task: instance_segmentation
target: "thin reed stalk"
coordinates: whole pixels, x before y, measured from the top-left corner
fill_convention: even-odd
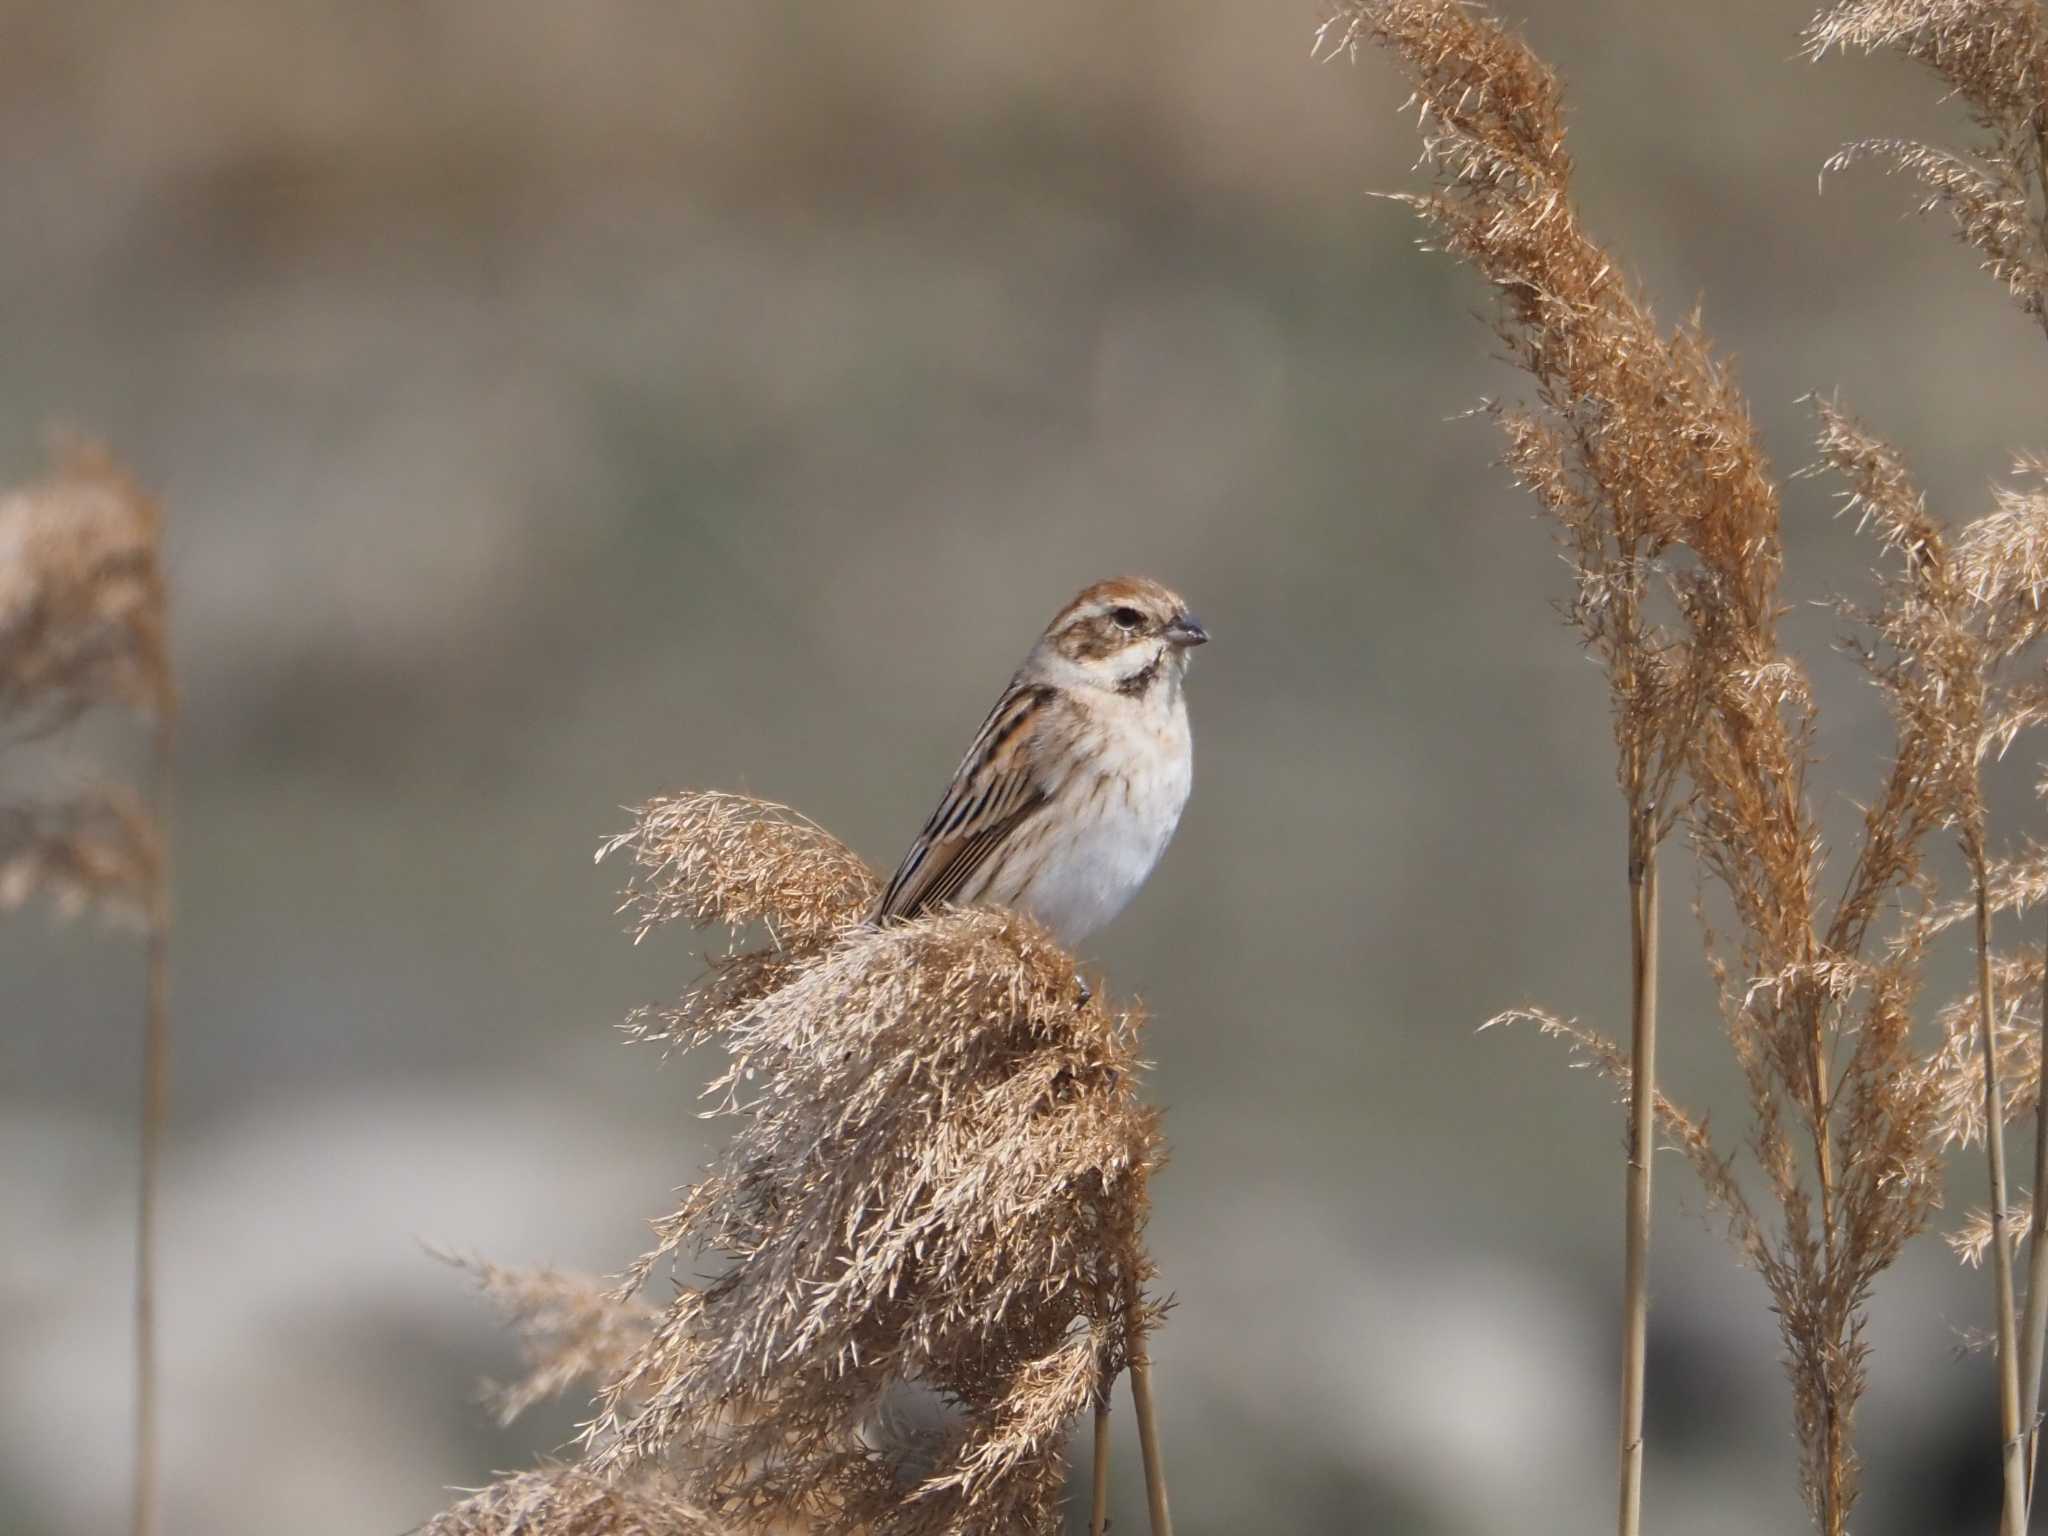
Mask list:
[[[2009,1241],[2001,1082],[1997,1051],[1990,944],[1991,927],[1986,873],[1981,851],[1973,850],[1972,860],[1976,894],[1976,947],[1980,1040],[1983,1054],[1987,1157],[1990,1187],[1991,1259],[1994,1278],[1998,1376],[2002,1435],[2001,1460],[2003,1491],[2001,1530],[2004,1536],[2024,1536],[2027,1510],[2012,1255]]]
[[[1093,1415],[1094,1424],[1091,1505],[1089,1536],[1105,1536],[1107,1524],[1107,1508],[1111,1406],[1106,1379],[1098,1392]]]
[[[1655,1065],[1658,950],[1658,913],[1656,847],[1644,817],[1632,818],[1628,878],[1631,896],[1632,1012],[1624,1270],[1623,1359],[1619,1437],[1619,1534],[1633,1536],[1640,1530],[1644,1451],[1643,1429],[1647,1355],[1648,1279],[1655,1116]]]
[[[2030,1231],[2028,1284],[2021,1332],[2022,1346],[2020,1402],[2025,1448],[2025,1480],[2029,1520],[2034,1506],[2040,1435],[2040,1403],[2044,1348],[2048,1343],[2048,1244],[2042,1241],[2037,1220]],[[2038,1213],[2044,1191],[2048,1191],[2048,1093],[2036,1092],[2035,1151],[2032,1197]],[[2043,1048],[2048,1048],[2048,965],[2044,965],[2039,1026]]]
[[[166,860],[174,727],[168,714],[158,722],[153,745],[153,805],[159,850],[157,872],[147,902],[146,992],[139,1120],[139,1166],[135,1268],[135,1452],[131,1529],[134,1536],[151,1536],[157,1527],[160,1450],[159,1419],[159,1351],[156,1305],[157,1208],[165,1125],[167,1120],[170,1040],[169,1009],[169,947],[171,920]]]
[[[1805,1041],[1807,1077],[1806,1089],[1812,1109],[1808,1124],[1812,1144],[1824,1273],[1837,1271],[1837,1192],[1831,1137],[1830,1067],[1823,1022],[1817,1014],[1809,1019]],[[1845,1526],[1846,1458],[1838,1454],[1825,1456],[1814,1484],[1818,1527],[1824,1532],[1833,1532]],[[1813,1384],[1823,1444],[1833,1446],[1845,1442],[1838,1386],[1827,1373],[1820,1373]]]
[[[1152,1536],[1172,1536],[1172,1526],[1152,1388],[1147,1329],[1144,1322],[1142,1299],[1136,1274],[1128,1267],[1124,1268],[1125,1314],[1128,1330],[1128,1366],[1138,1426],[1147,1497],[1149,1523]]]
[[[132,1536],[150,1536],[156,1528],[159,1437],[155,1243],[162,1134],[167,1099],[169,895],[164,840],[176,698],[168,657],[160,508],[104,451],[82,441],[58,438],[50,472],[39,482],[0,494],[0,753],[45,739],[95,709],[116,709],[152,726],[152,787],[147,797],[128,787],[75,788],[67,797],[41,804],[0,805],[0,911],[41,893],[65,916],[91,909],[140,921],[148,939],[138,1117],[140,1165],[136,1212],[134,1456],[131,1521]]]

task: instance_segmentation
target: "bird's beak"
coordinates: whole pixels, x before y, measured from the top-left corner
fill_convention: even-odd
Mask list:
[[[1210,637],[1203,625],[1191,614],[1183,612],[1175,617],[1164,630],[1164,636],[1173,644],[1184,648],[1198,646],[1207,642]]]

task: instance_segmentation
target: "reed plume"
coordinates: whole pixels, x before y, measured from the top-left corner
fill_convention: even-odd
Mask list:
[[[485,1384],[484,1402],[500,1425],[508,1425],[536,1403],[557,1397],[577,1383],[602,1383],[617,1376],[645,1344],[659,1313],[643,1301],[616,1296],[614,1283],[600,1277],[559,1272],[550,1268],[508,1269],[475,1257],[464,1257],[429,1249],[438,1258],[466,1272],[519,1337],[526,1373],[515,1382]]]
[[[141,1536],[155,1528],[157,1464],[155,1210],[167,1094],[169,893],[166,823],[176,701],[168,652],[160,508],[103,450],[79,440],[60,440],[45,478],[0,496],[0,750],[17,751],[97,707],[116,709],[142,720],[150,731],[152,783],[147,794],[124,786],[78,786],[63,800],[0,806],[0,910],[45,896],[64,917],[90,910],[140,923],[146,934],[136,1262],[136,1439],[131,1529]]]
[[[1938,706],[1958,718],[1943,804],[1963,846],[1973,895],[1930,920],[1935,929],[1972,922],[1977,985],[1941,1015],[1947,1042],[1936,1060],[1944,1133],[1953,1140],[1986,1144],[1990,1206],[1958,1236],[1961,1252],[1991,1261],[2001,1411],[2004,1530],[2024,1530],[2034,1494],[2044,1347],[2048,1343],[2048,1246],[2032,1235],[2024,1316],[2016,1316],[2012,1250],[2031,1222],[2015,1222],[2007,1197],[2004,1120],[2032,1111],[2035,1121],[2034,1189],[2048,1187],[2048,1106],[2040,1092],[2041,1049],[2048,1017],[2038,951],[2003,958],[1992,952],[1993,918],[2039,900],[2048,883],[2039,845],[2003,862],[1990,852],[1981,765],[2048,717],[2048,686],[2037,660],[2020,673],[2012,666],[2042,638],[2048,574],[2048,499],[2039,487],[2040,463],[2023,458],[2014,471],[2023,484],[1994,488],[1992,507],[1956,536],[1952,554],[1929,561],[1927,583],[1950,594],[1933,605],[1957,697]],[[2048,20],[2035,0],[1855,0],[1826,7],[1809,23],[1804,41],[1814,60],[1833,50],[1894,51],[1927,67],[1967,107],[1977,135],[1960,151],[1891,137],[1857,140],[1827,162],[1830,172],[1872,158],[1919,179],[1927,191],[1920,211],[1948,211],[1959,237],[2027,314],[2048,329]],[[2024,1057],[2019,1020],[2029,1001],[2036,1003]]]
[[[678,1492],[674,1478],[655,1470],[611,1480],[572,1464],[551,1466],[511,1475],[471,1494],[424,1524],[418,1536],[726,1536],[722,1529]]]
[[[146,926],[154,894],[163,880],[163,850],[158,826],[140,795],[124,785],[82,788],[68,801],[22,803],[0,808],[0,910],[19,908],[37,896],[49,901],[59,917],[69,921],[91,910],[110,920]]]
[[[1937,1189],[1934,1094],[1909,1036],[1922,952],[1899,906],[1919,875],[1921,843],[1944,813],[1917,775],[1932,748],[1906,725],[1838,900],[1822,899],[1820,835],[1806,792],[1815,715],[1804,671],[1779,645],[1780,497],[1742,397],[1696,316],[1667,331],[1612,255],[1586,231],[1574,205],[1560,87],[1554,74],[1515,34],[1483,11],[1447,0],[1368,0],[1343,6],[1320,34],[1325,53],[1382,47],[1407,73],[1432,190],[1400,197],[1425,222],[1428,243],[1473,268],[1495,288],[1494,328],[1535,389],[1531,407],[1488,407],[1507,437],[1506,465],[1556,525],[1577,581],[1568,611],[1608,670],[1630,827],[1630,873],[1678,817],[1735,919],[1729,945],[1708,938],[1726,1032],[1748,1088],[1751,1147],[1778,1214],[1763,1220],[1698,1118],[1673,1110],[1665,1121],[1727,1220],[1736,1248],[1763,1278],[1779,1320],[1801,1454],[1801,1487],[1817,1529],[1843,1532],[1857,1493],[1852,1417],[1864,1385],[1863,1315],[1872,1282],[1927,1220]],[[1636,1019],[1629,1056],[1592,1030],[1535,1012],[1620,1084],[1630,1101],[1631,1159],[1645,1161],[1655,1088],[1641,1026],[1646,924],[1639,917],[1632,975]],[[1637,1331],[1647,1222],[1629,1223],[1619,1530],[1639,1528],[1642,1375]],[[1879,923],[1902,925],[1901,944],[1873,943]]]
[[[82,440],[58,438],[44,479],[0,495],[0,720],[14,737],[43,733],[97,705],[121,706],[151,721],[165,720],[175,711],[166,636],[160,509],[104,451]]]
[[[2026,1000],[2039,997],[2044,979],[2039,949],[2001,956],[1992,949],[1993,919],[2048,892],[2048,871],[2037,845],[2016,859],[1993,857],[1983,765],[2042,719],[2040,665],[2014,670],[2043,636],[2041,545],[2048,536],[2048,500],[2002,489],[1989,512],[1953,534],[1929,513],[1897,452],[1824,404],[1822,445],[1829,462],[1849,481],[1848,503],[1893,555],[1896,573],[1884,582],[1879,606],[1857,613],[1870,640],[1859,653],[1898,719],[1901,775],[1892,792],[1924,829],[1938,827],[1957,836],[1971,888],[1969,898],[1931,905],[1894,943],[1895,957],[1913,961],[1941,934],[1970,925],[1977,984],[1936,1014],[1943,1038],[1925,1074],[1934,1126],[1943,1144],[1985,1143],[1990,1205],[1951,1241],[1973,1261],[1988,1258],[1993,1277],[2006,1530],[2025,1530],[2031,1491],[2039,1381],[2037,1308],[2048,1296],[2038,1272],[2030,1282],[2025,1320],[2016,1311],[2012,1249],[2031,1223],[2013,1221],[2003,1138],[2006,1119],[2040,1109],[2039,1012],[2022,1028]],[[2037,1130],[2037,1169],[2048,1150]]]
[[[1936,1119],[1944,1143],[1984,1142],[1990,1195],[1978,1242],[1971,1222],[1957,1246],[1974,1260],[1988,1257],[1993,1277],[2006,1530],[2025,1530],[2037,1441],[2040,1309],[2048,1296],[2043,1267],[2030,1278],[2025,1318],[2016,1309],[2013,1252],[2027,1225],[2013,1223],[2003,1135],[2006,1120],[2040,1108],[2040,1012],[2020,1026],[2027,999],[2038,998],[2043,981],[2038,949],[2002,957],[1992,947],[1994,918],[2038,898],[2048,884],[2038,845],[2016,860],[1992,856],[1984,763],[2042,720],[2039,660],[2016,672],[2044,634],[2039,548],[2048,534],[2048,500],[2009,489],[1996,492],[1992,510],[1951,535],[1930,517],[1893,450],[1831,420],[1830,432],[1854,463],[1882,464],[1884,473],[1862,472],[1851,499],[1900,558],[1901,572],[1866,625],[1878,642],[1863,658],[1901,720],[1901,739],[1917,746],[1917,793],[1935,824],[1957,835],[1972,894],[1926,912],[1911,941],[1917,944],[1969,923],[1977,984],[1936,1015],[1944,1038],[1929,1071]],[[2036,1123],[2036,1188],[2048,1172],[2048,1139]],[[2033,1243],[2035,1265],[2048,1261],[2048,1251]]]
[[[2048,328],[2048,246],[2044,246],[2037,193],[2048,192],[2048,119],[2043,116],[2044,89],[2048,89],[2048,28],[2037,0],[1852,0],[1823,8],[1804,31],[1805,51],[1816,60],[1833,51],[1894,51],[1929,68],[1966,104],[1980,133],[1966,149],[1956,150],[1898,138],[1870,137],[1850,142],[1826,163],[1830,172],[1873,159],[1918,180],[1926,191],[1920,211],[1949,213],[1958,238],[1978,252],[1983,269],[2005,287],[2024,312]]]
[[[528,1378],[498,1398],[514,1408],[583,1376],[599,1381],[579,1469],[488,1491],[481,1512],[441,1516],[477,1521],[507,1502],[543,1500],[521,1531],[581,1530],[550,1513],[562,1477],[572,1501],[662,1478],[718,1528],[916,1533],[1051,1530],[1058,1524],[1068,1428],[1136,1361],[1160,1309],[1139,1291],[1153,1271],[1141,1242],[1148,1178],[1164,1157],[1156,1117],[1138,1098],[1140,1013],[1079,989],[1073,959],[1025,917],[961,909],[876,929],[864,922],[879,893],[872,871],[832,836],[786,808],[736,795],[691,792],[653,801],[599,851],[632,861],[623,905],[637,940],[676,920],[727,930],[705,979],[675,1004],[636,1013],[629,1034],[674,1050],[717,1044],[728,1060],[706,1093],[737,1129],[715,1164],[656,1225],[657,1244],[602,1298],[577,1281],[480,1268],[482,1282],[539,1335]],[[708,1258],[715,1272],[654,1308],[638,1300],[657,1269]],[[631,1529],[604,1504],[593,1530]],[[437,1523],[433,1531],[514,1529]]]
[[[1666,342],[1645,305],[1575,221],[1558,80],[1517,39],[1491,21],[1448,4],[1365,4],[1346,8],[1322,30],[1321,47],[1351,53],[1366,41],[1391,50],[1408,70],[1435,184],[1431,193],[1398,197],[1420,215],[1442,249],[1479,270],[1498,292],[1495,332],[1536,385],[1537,408],[1489,407],[1507,438],[1506,466],[1551,520],[1575,579],[1566,614],[1607,674],[1625,818],[1625,869],[1631,930],[1629,1079],[1653,1090],[1631,1098],[1627,1126],[1618,1528],[1626,1536],[1640,1525],[1646,1376],[1658,955],[1658,855],[1683,808],[1679,779],[1710,697],[1715,649],[1654,616],[1698,597],[1661,562],[1707,505],[1726,501],[1742,512],[1756,483],[1746,425],[1696,333]]]

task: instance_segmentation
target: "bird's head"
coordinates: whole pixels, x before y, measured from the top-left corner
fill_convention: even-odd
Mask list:
[[[1175,592],[1150,579],[1123,577],[1099,582],[1083,590],[1054,619],[1032,653],[1039,670],[1069,683],[1131,694],[1144,694],[1161,678],[1177,684],[1189,650],[1209,640],[1207,632]]]

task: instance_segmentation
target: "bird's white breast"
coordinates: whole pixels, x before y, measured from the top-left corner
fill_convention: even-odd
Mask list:
[[[1187,713],[1177,685],[1166,699],[1121,702],[1125,707],[1098,712],[1090,725],[1088,746],[1073,762],[1068,781],[1061,785],[1043,831],[1047,844],[1039,858],[1024,860],[1010,871],[1017,888],[988,894],[999,903],[1030,912],[1067,944],[1076,943],[1115,917],[1149,876],[1175,831],[1191,789],[1192,755]]]

